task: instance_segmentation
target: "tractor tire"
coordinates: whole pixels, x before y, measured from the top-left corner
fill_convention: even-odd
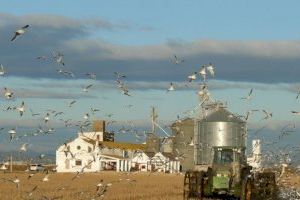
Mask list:
[[[184,182],[183,200],[203,200],[203,190],[204,174],[206,173],[202,172],[193,171],[189,171],[185,173]]]
[[[197,177],[197,184],[196,182],[197,188],[197,200],[203,200],[204,198],[203,199],[204,193],[204,177],[205,173],[201,171],[197,174],[198,179]]]
[[[253,180],[249,178],[247,178],[242,184],[241,199],[242,200],[254,200],[254,187]]]
[[[255,189],[255,199],[260,200],[276,200],[278,197],[278,190],[275,178],[275,174],[271,172],[263,172],[261,173],[256,174],[254,179],[255,183],[254,185]]]
[[[189,191],[190,193],[189,189],[190,173],[192,172],[188,171],[185,173],[184,180],[184,185],[183,198],[184,200],[188,200],[189,198]]]

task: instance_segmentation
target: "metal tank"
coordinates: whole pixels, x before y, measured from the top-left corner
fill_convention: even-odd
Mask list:
[[[155,134],[153,133],[149,133],[147,134],[146,143],[146,152],[152,152],[156,153],[160,151],[160,145],[161,141],[159,137]]]
[[[161,152],[168,153],[173,153],[174,145],[174,137],[166,137],[165,139],[164,137],[161,143]]]
[[[185,171],[193,169],[195,163],[194,160],[194,146],[190,144],[194,137],[195,120],[191,118],[187,118],[185,119],[179,120],[174,123],[171,125],[172,133],[172,134],[174,138],[173,142],[173,153],[176,158],[177,156],[180,161],[180,170]]]
[[[216,106],[218,107],[212,109],[207,116],[197,122],[197,131],[195,135],[197,139],[195,147],[196,152],[195,157],[197,164],[206,164],[211,165],[213,158],[213,154],[212,147],[224,146],[231,147],[241,147],[245,149],[246,145],[246,123],[238,117],[231,113],[223,107]],[[240,154],[244,156],[245,154],[244,149]]]

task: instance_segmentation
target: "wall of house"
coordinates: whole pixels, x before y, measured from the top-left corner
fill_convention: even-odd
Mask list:
[[[98,171],[99,171],[99,162],[96,158],[96,162],[92,162],[89,166],[90,161],[94,160],[93,155],[96,156],[96,154],[94,151],[94,145],[86,142],[79,137],[80,138],[77,138],[73,141],[68,144],[70,152],[75,156],[73,157],[69,152],[67,156],[67,158],[64,151],[67,150],[65,146],[64,145],[59,148],[56,152],[56,158],[57,172],[74,172],[81,171],[81,170],[84,166],[88,166],[83,170],[87,172]]]

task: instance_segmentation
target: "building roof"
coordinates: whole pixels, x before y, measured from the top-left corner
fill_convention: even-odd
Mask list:
[[[218,108],[207,116],[203,119],[200,121],[211,122],[231,122],[244,123],[244,121],[230,112],[224,108],[220,107],[218,107]]]
[[[150,158],[151,158],[157,153],[154,152],[143,152]]]
[[[141,144],[127,143],[114,142],[106,141],[102,141],[104,142],[99,142],[99,145],[104,146],[110,148],[129,149],[127,150],[145,150],[146,146],[145,144]]]
[[[129,158],[125,158],[121,156],[110,154],[101,154],[100,157],[102,156],[105,157],[114,158],[117,159],[126,160]]]
[[[111,148],[115,148],[129,150],[140,150],[144,151],[146,148],[146,144],[142,144],[128,143],[115,142],[107,141],[99,141],[99,146]],[[88,137],[80,135],[82,136],[80,137],[82,140],[95,146],[97,141],[98,140],[94,140]],[[64,146],[63,144],[61,147]]]

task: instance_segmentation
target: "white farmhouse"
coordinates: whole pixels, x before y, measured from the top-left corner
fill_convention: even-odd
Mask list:
[[[57,172],[96,172],[104,170],[127,171],[131,171],[131,159],[136,151],[144,150],[145,145],[141,144],[119,143],[111,141],[106,141],[107,134],[105,131],[105,123],[102,121],[97,121],[95,126],[94,122],[94,132],[79,133],[77,138],[71,141],[60,146],[56,151],[56,158]],[[102,124],[99,127],[99,123]]]
[[[150,171],[152,170],[151,161],[152,157],[156,154],[155,153],[149,152],[137,152],[134,156],[131,161],[131,167],[133,170],[140,171]]]

